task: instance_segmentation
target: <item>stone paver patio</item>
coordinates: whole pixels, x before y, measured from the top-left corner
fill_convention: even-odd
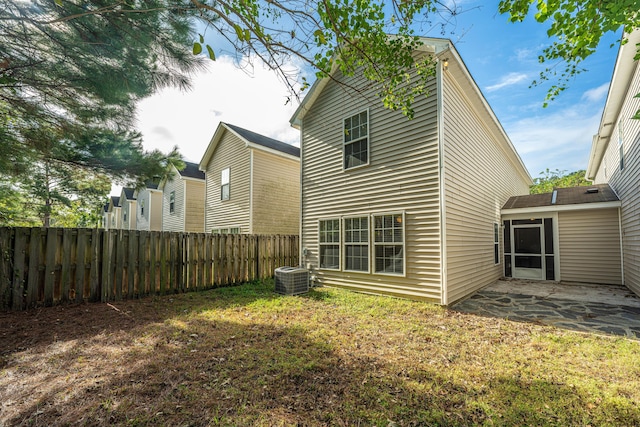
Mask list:
[[[626,288],[621,286],[531,281],[527,280],[502,280],[483,289],[467,299],[452,306],[453,310],[487,316],[505,318],[510,320],[535,323],[579,331],[618,335],[640,340],[640,299]]]

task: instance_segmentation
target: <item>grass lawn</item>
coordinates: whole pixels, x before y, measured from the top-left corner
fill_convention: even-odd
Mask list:
[[[258,283],[203,292],[106,304],[68,306],[0,314],[0,425],[34,425],[291,426],[556,425],[561,426],[640,425],[640,342],[620,337],[599,336],[460,313],[425,303],[365,295],[322,287],[302,296],[286,297],[273,293],[273,283]]]

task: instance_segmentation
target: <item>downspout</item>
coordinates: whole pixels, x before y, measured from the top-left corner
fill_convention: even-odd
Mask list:
[[[444,148],[444,126],[443,103],[443,75],[444,69],[442,60],[438,60],[436,65],[437,105],[438,148],[439,178],[440,242],[441,298],[441,304],[446,306],[448,303],[447,269],[446,231],[445,179]]]
[[[624,253],[622,224],[621,215],[621,207],[618,207],[619,230],[620,251],[621,260],[621,277],[622,285],[626,286],[625,284],[624,263]]]
[[[254,157],[254,152],[253,148],[249,148],[250,152],[250,174],[249,205],[249,234],[253,234],[253,179]]]
[[[182,232],[186,232],[186,226],[187,220],[186,222],[187,213],[186,209],[187,201],[187,180],[183,179],[182,178],[183,186],[183,191],[182,198],[183,200],[182,219],[183,224],[181,228]],[[207,231],[204,228],[204,223],[203,226],[203,231]],[[175,202],[175,194],[174,196],[174,204]],[[205,184],[205,190],[206,188],[206,182]],[[205,207],[206,205],[206,200],[205,202]]]
[[[303,163],[303,124],[301,123],[299,128],[300,136],[300,163],[299,171],[300,169],[299,179],[300,189],[299,193],[300,197],[299,218],[299,266],[306,268],[310,271],[311,285],[314,285],[314,277],[311,273],[311,265],[307,264],[306,253],[303,248],[302,230],[303,210]]]

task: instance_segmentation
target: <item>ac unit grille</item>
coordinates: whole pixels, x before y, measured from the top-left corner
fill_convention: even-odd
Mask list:
[[[309,288],[309,272],[305,268],[295,267],[280,267],[275,269],[275,292],[286,295],[294,295],[308,292]]]

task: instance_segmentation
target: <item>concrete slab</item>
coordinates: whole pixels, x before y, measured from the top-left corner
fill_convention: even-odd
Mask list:
[[[463,301],[452,306],[453,310],[486,316],[505,318],[511,320],[541,324],[579,331],[624,336],[636,339],[640,338],[640,298],[624,287],[611,285],[595,285],[591,284],[509,279],[499,281],[485,288]]]
[[[614,285],[589,284],[573,282],[540,281],[517,279],[504,279],[496,282],[482,289],[482,291],[487,291],[508,294],[519,294],[535,296],[546,299],[567,299],[580,302],[590,302],[633,307],[640,307],[640,298],[624,286]]]

